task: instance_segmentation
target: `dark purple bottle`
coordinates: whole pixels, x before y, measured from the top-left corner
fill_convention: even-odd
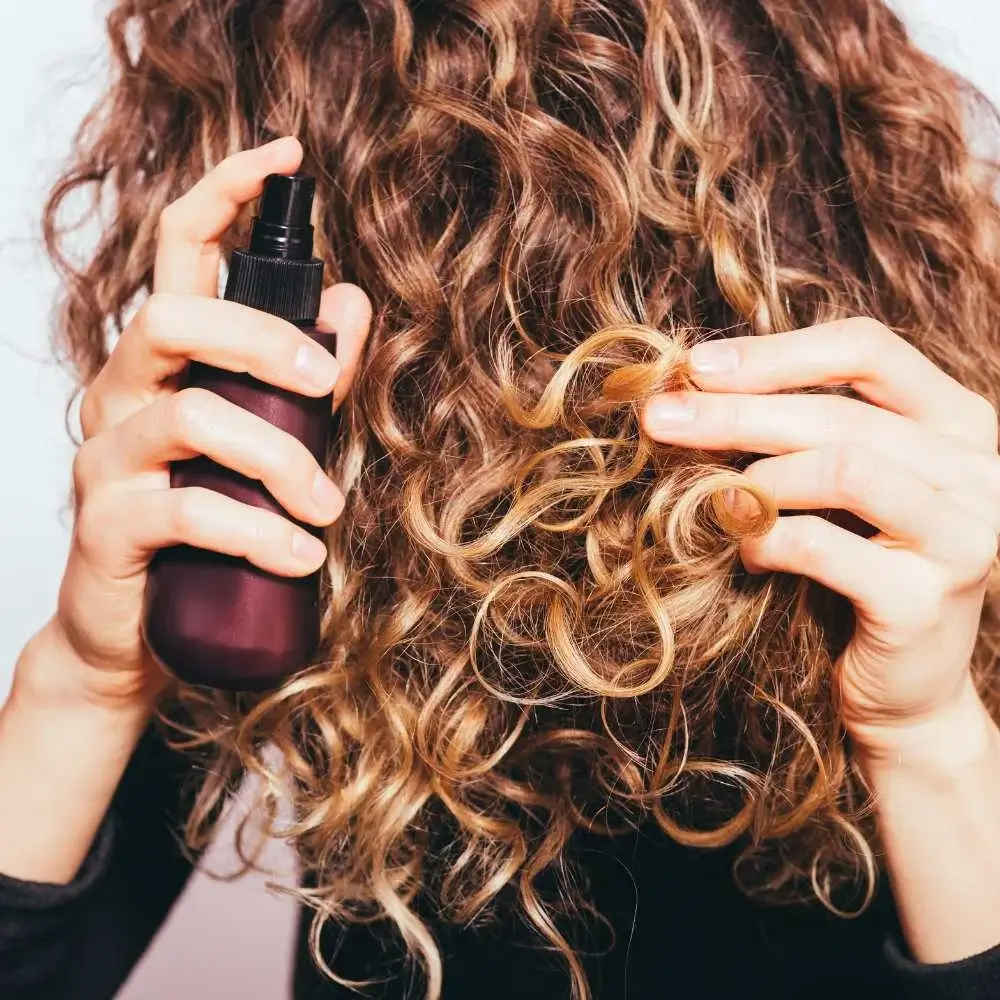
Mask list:
[[[319,642],[318,572],[306,578],[284,578],[257,568],[245,560],[187,546],[176,546],[158,551],[150,567],[143,634],[151,650],[167,669],[186,682],[233,690],[265,690],[310,662]],[[310,220],[315,181],[311,177],[276,175],[267,177],[247,249],[233,252],[224,297],[287,319],[334,353],[336,334],[315,331],[322,287],[323,263],[312,257],[313,231]],[[331,424],[331,397],[312,398],[268,385],[244,373],[232,373],[200,363],[191,363],[185,384],[205,388],[256,414],[302,441],[321,465],[325,464]],[[172,464],[172,487],[205,486],[238,500],[289,517],[262,484],[202,457]],[[319,537],[322,529],[296,522]]]

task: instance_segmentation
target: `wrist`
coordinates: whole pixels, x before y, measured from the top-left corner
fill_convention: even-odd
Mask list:
[[[878,831],[879,853],[884,860],[909,951],[921,963],[955,962],[991,948],[1000,940],[1000,860],[995,845],[1000,822],[1000,732],[980,699],[965,696],[947,710],[905,727],[879,743],[882,751],[890,744],[893,752],[868,753],[860,759],[872,796]]]
[[[62,709],[107,717],[108,722],[144,726],[152,714],[159,688],[149,684],[136,683],[128,676],[117,677],[113,671],[104,670],[87,663],[76,651],[56,619],[52,619],[26,643],[15,666],[9,700],[20,705],[41,708],[49,712]]]
[[[970,680],[958,697],[939,711],[922,719],[884,727],[877,732],[866,733],[863,739],[853,738],[853,755],[870,781],[876,786],[902,775],[921,776],[942,781],[957,779],[1000,760],[1000,730]]]
[[[68,883],[79,868],[108,809],[121,778],[149,722],[154,704],[147,699],[101,697],[101,688],[90,688],[85,665],[77,662],[56,636],[44,629],[27,644],[18,662],[10,695],[0,709],[0,801],[3,805],[4,821],[0,823],[0,872],[16,878],[42,882]]]

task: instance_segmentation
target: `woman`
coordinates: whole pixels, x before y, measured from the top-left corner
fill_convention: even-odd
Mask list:
[[[56,612],[23,651],[0,723],[0,992],[5,997],[111,997],[157,928],[240,774],[262,774],[261,823],[293,841],[304,873],[294,996],[698,997],[994,997],[1000,994],[1000,748],[995,565],[1000,509],[996,406],[1000,397],[1000,222],[988,170],[962,140],[966,87],[910,43],[899,20],[877,0],[639,0],[273,2],[119,0],[108,21],[117,75],[47,206],[47,239],[69,282],[60,338],[81,379],[83,443],[75,467],[76,524]],[[139,632],[146,565],[155,549],[181,542],[238,555],[279,574],[327,573],[323,656],[269,695],[233,697],[174,685],[152,661]],[[320,319],[339,334],[336,365],[286,323],[214,298],[220,265],[267,173],[303,170],[318,177],[317,234],[331,280]],[[293,441],[213,397],[179,388],[191,358],[316,396],[336,387],[335,447],[329,471],[307,462]],[[201,452],[261,480],[285,507],[328,529],[324,548],[284,519],[208,493],[168,489],[167,462]],[[102,236],[89,260],[72,264],[62,251],[61,205],[82,189],[105,194]],[[291,827],[273,819],[281,796],[294,807]]]

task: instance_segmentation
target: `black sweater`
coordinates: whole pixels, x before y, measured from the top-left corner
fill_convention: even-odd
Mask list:
[[[580,924],[574,942],[583,953],[595,1000],[650,1000],[662,998],[705,1000],[869,997],[890,1000],[1000,1000],[1000,945],[978,956],[946,965],[922,965],[907,958],[889,896],[884,890],[867,914],[851,921],[833,917],[821,908],[758,907],[746,900],[733,885],[727,852],[690,851],[674,845],[653,831],[642,831],[624,838],[580,838],[570,848],[588,877],[591,898],[614,926],[614,939],[596,923]],[[0,876],[0,1000],[106,1000],[114,996],[184,886],[192,868],[178,849],[176,836],[183,772],[179,760],[149,736],[135,755],[87,859],[73,882],[64,886],[24,882]],[[446,1000],[552,1000],[569,996],[566,969],[514,919],[484,928],[463,930],[435,927],[444,958]],[[375,976],[388,981],[361,996],[419,999],[423,992],[404,968],[391,936],[372,927],[354,927],[337,942],[331,930],[323,954],[337,950],[336,969],[349,977]],[[323,979],[309,960],[305,920],[301,921],[291,996],[296,1000],[338,1000],[358,996]],[[229,1000],[278,1000],[282,998],[225,997]]]

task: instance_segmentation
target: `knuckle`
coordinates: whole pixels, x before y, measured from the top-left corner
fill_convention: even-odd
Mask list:
[[[858,316],[848,320],[850,334],[854,339],[856,349],[861,356],[867,359],[873,360],[878,358],[891,340],[896,336],[887,325],[872,317]]]
[[[191,443],[200,436],[209,409],[213,403],[211,391],[196,387],[188,387],[177,392],[168,398],[166,405],[166,418],[171,434],[184,443]]]
[[[313,462],[307,450],[296,440],[286,433],[282,432],[281,438],[276,445],[271,463],[272,469],[275,473],[290,480],[295,479],[301,479],[307,482],[311,482],[313,474]]]
[[[80,401],[79,418],[82,436],[85,440],[95,435],[104,424],[104,409],[100,394],[93,383],[83,394]]]
[[[980,473],[983,486],[992,503],[1000,505],[1000,456],[993,455],[985,457],[985,461],[976,464],[982,469]]]
[[[825,549],[822,543],[820,519],[811,515],[791,517],[786,526],[785,548],[790,558],[790,563],[795,566],[820,568],[826,556]]]
[[[236,184],[247,171],[248,155],[253,156],[255,151],[251,149],[233,151],[220,160],[205,176],[218,183],[219,187],[226,188]]]
[[[256,446],[252,461],[258,475],[284,482],[310,481],[317,465],[311,454],[304,444],[287,431],[269,424],[264,418],[256,417],[261,423],[255,427],[256,439]]]
[[[983,584],[991,574],[996,563],[998,552],[998,541],[997,534],[985,524],[969,530],[965,557],[960,568],[958,583],[965,586]]]
[[[103,552],[107,545],[109,524],[113,523],[109,517],[107,498],[99,498],[95,496],[87,499],[78,509],[74,525],[74,533],[76,548],[89,561]]]
[[[986,441],[995,447],[998,435],[998,412],[995,404],[985,396],[969,390],[967,398],[970,424],[981,433]]]
[[[190,487],[171,491],[174,500],[168,507],[169,524],[167,526],[171,534],[179,540],[186,541],[192,539],[198,532],[199,527],[204,518],[208,491],[202,487]]]
[[[842,431],[849,431],[856,428],[861,415],[858,402],[848,396],[836,394],[819,394],[816,403],[821,409],[822,430],[828,436],[833,437]]]
[[[914,570],[907,575],[907,585],[905,589],[905,601],[900,602],[898,614],[900,626],[908,632],[916,633],[935,628],[941,624],[950,587],[950,583],[944,574],[930,567],[923,572]]]
[[[870,457],[860,449],[853,447],[841,447],[831,451],[829,459],[830,466],[829,473],[831,484],[837,498],[850,502],[863,500],[872,490],[874,483],[873,471]]]
[[[155,345],[166,342],[169,338],[170,322],[173,308],[171,296],[163,292],[154,292],[146,300],[141,307],[138,315],[141,332],[146,340]]]
[[[245,541],[245,549],[247,553],[258,553],[271,549],[277,548],[282,537],[286,534],[290,535],[292,528],[290,523],[283,518],[267,512],[254,510],[250,512],[243,525],[243,534]]]
[[[747,420],[746,403],[738,396],[734,395],[728,398],[719,401],[718,410],[718,415],[721,425],[731,434],[738,434],[745,425]]]
[[[180,228],[183,210],[179,203],[179,199],[167,204],[160,212],[158,220],[158,227],[160,234],[171,234],[175,232]]]
[[[83,498],[96,479],[96,453],[90,439],[82,444],[74,457],[72,465],[72,481],[74,494],[79,498]]]
[[[232,543],[243,556],[255,556],[273,547],[276,533],[276,521],[279,525],[284,519],[275,514],[254,508],[248,508],[239,512],[239,516],[231,521]]]

